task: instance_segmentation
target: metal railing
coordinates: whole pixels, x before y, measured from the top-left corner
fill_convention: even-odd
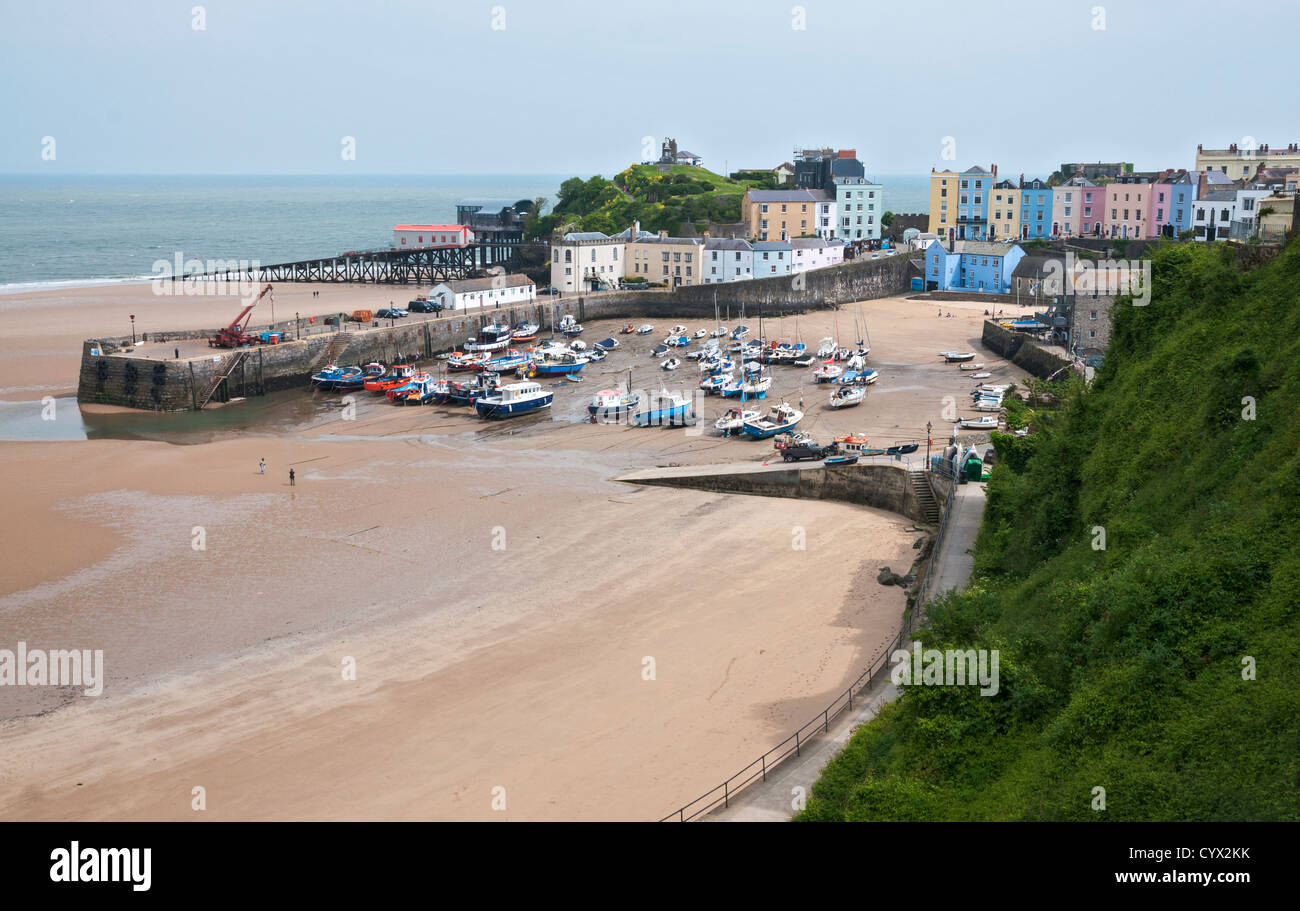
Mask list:
[[[875,657],[866,670],[820,714],[805,724],[784,740],[714,788],[660,820],[686,822],[698,819],[719,806],[728,807],[731,799],[754,781],[766,781],[769,773],[791,756],[800,756],[803,750],[817,735],[828,733],[830,721],[853,708],[854,696],[870,686],[887,666],[891,653],[902,648],[905,640],[918,625],[922,606],[927,598],[936,560],[946,532],[958,482],[954,477],[945,501],[939,530],[928,558],[923,583],[893,642]]]

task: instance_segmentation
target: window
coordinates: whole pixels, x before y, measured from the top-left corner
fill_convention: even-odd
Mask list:
[[[591,260],[593,263],[596,259],[596,252],[595,248],[590,249],[591,256]]]
[[[761,213],[766,214],[768,211],[768,205],[765,203],[760,205],[760,209]]]
[[[1098,317],[1098,310],[1091,310],[1089,319],[1096,320]]]
[[[718,259],[718,255],[716,251],[713,251],[711,257],[712,261],[716,262]]]
[[[613,258],[614,262],[618,260],[618,247],[612,248]]]
[[[567,263],[572,262],[572,249],[566,249],[564,255],[564,261]]]
[[[1089,333],[1089,337],[1092,338],[1096,338],[1097,334],[1096,330],[1090,330]]]

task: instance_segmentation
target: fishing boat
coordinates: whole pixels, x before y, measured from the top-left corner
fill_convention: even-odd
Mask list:
[[[363,388],[365,381],[382,377],[386,372],[386,368],[383,364],[375,363],[370,363],[361,368],[359,373],[351,373],[351,368],[345,368],[345,371],[349,371],[336,382],[334,388],[338,391],[352,391]]]
[[[608,356],[607,352],[603,348],[595,347],[585,353],[585,356],[589,362],[597,362],[604,361]]]
[[[944,355],[946,363],[956,363],[969,361],[973,360],[976,354],[972,352],[950,352]]]
[[[704,338],[708,335],[708,331],[702,328],[693,333],[693,339],[700,339]]]
[[[964,371],[972,371],[981,370],[985,365],[982,363],[959,363],[959,370]]]
[[[885,455],[902,455],[914,453],[918,450],[920,444],[909,442],[897,442],[893,445],[886,448]]]
[[[867,451],[869,446],[869,437],[863,434],[850,434],[843,437],[835,438],[834,442],[839,444],[840,448],[846,452],[853,452],[862,453]]]
[[[961,429],[970,430],[998,429],[1000,421],[998,417],[994,415],[985,415],[979,418],[964,419],[958,420],[958,425]]]
[[[865,389],[860,386],[841,386],[830,396],[829,407],[836,409],[854,406],[860,404],[865,398]]]
[[[530,341],[535,340],[540,329],[539,324],[524,320],[517,323],[512,333],[512,337],[514,341]]]
[[[675,370],[679,367],[681,363],[680,359],[674,357],[663,361],[660,364],[661,369],[666,370]]]
[[[428,374],[422,372],[413,375],[410,381],[387,391],[386,395],[390,403],[396,405],[419,404],[421,398],[433,388],[435,378]]]
[[[636,329],[636,334],[641,335],[649,334],[654,331],[655,327],[651,324],[643,324]]]
[[[635,426],[680,426],[685,424],[691,415],[691,398],[681,393],[671,393],[664,389],[661,392],[649,395],[642,405],[641,409],[632,414],[631,421]]]
[[[618,348],[620,344],[618,340],[612,337],[610,337],[595,343],[594,348],[600,348],[606,351],[611,351]]]
[[[360,376],[361,368],[356,366],[342,367],[330,364],[325,366],[321,371],[311,377],[311,383],[314,388],[330,391],[337,389],[340,383],[349,381],[353,376]]]
[[[390,368],[388,372],[383,375],[367,379],[363,385],[363,389],[376,393],[385,392],[389,389],[407,383],[417,370],[413,365],[401,365]]]
[[[535,382],[517,382],[503,385],[493,392],[479,397],[474,402],[474,409],[481,418],[503,418],[533,413],[551,407],[554,394]]]
[[[728,374],[717,373],[703,377],[700,382],[700,388],[707,394],[721,394],[725,386],[734,379]]]
[[[529,377],[575,374],[580,372],[587,362],[587,357],[570,351],[548,349],[538,356],[534,357],[527,371]]]
[[[470,353],[483,352],[493,352],[506,349],[512,341],[513,330],[507,325],[499,323],[495,323],[481,329],[477,336],[467,340],[464,346],[465,351]]]
[[[590,415],[598,419],[617,418],[632,411],[641,399],[639,394],[616,389],[605,389],[597,393],[587,408]]]
[[[755,410],[746,410],[739,408],[731,408],[715,421],[715,429],[727,435],[738,433],[742,430],[745,422],[749,420],[754,420],[758,418],[760,413]]]
[[[461,405],[472,404],[480,397],[494,393],[500,385],[499,376],[494,373],[487,372],[478,374],[468,382],[464,383],[456,382],[450,382],[446,385],[444,397],[441,387],[435,394],[434,401],[438,402],[440,398],[448,404]]]
[[[765,439],[794,429],[802,419],[804,413],[783,402],[772,408],[767,415],[744,421],[742,430],[745,434],[756,439]]]
[[[488,360],[490,356],[488,353],[472,352],[461,352],[457,351],[450,354],[446,361],[446,369],[451,372],[460,372],[480,369]]]
[[[838,346],[835,344],[835,340],[830,337],[826,337],[820,340],[816,353],[817,358],[824,360],[833,358]]]
[[[560,333],[566,337],[575,337],[584,331],[584,327],[576,321],[574,317],[570,314],[565,314],[561,319],[559,325]]]
[[[501,355],[490,359],[482,365],[482,369],[497,373],[511,372],[527,365],[529,356],[511,348]]]
[[[859,455],[837,455],[828,457],[824,460],[823,464],[830,467],[856,464],[859,459]]]
[[[833,382],[842,375],[843,369],[829,360],[813,372],[814,383],[826,383]]]

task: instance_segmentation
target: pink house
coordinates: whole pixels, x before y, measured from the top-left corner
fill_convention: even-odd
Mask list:
[[[1104,234],[1109,237],[1138,238],[1147,237],[1147,218],[1154,187],[1151,174],[1125,174],[1106,187],[1106,197],[1104,217]]]
[[[1106,196],[1106,188],[1098,186],[1079,187],[1079,199],[1078,230],[1081,235],[1099,235],[1104,233]]]

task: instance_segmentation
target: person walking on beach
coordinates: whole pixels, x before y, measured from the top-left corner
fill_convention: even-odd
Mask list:
[[[175,355],[175,359],[179,359],[179,349],[175,347],[174,351]]]
[[[264,458],[259,460],[259,474],[264,476],[266,465]]]
[[[291,467],[289,474],[290,486],[295,486],[295,472]]]

